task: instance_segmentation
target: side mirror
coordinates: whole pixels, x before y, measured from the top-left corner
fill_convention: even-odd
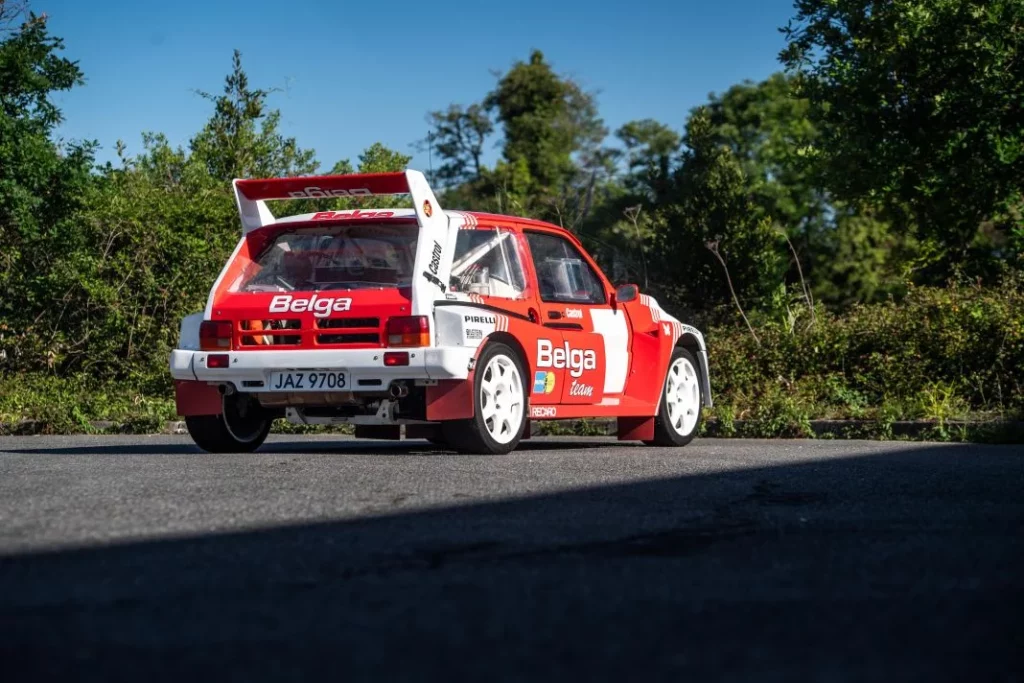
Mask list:
[[[615,293],[615,301],[618,303],[625,303],[635,300],[639,295],[639,289],[637,284],[625,284],[618,287]]]

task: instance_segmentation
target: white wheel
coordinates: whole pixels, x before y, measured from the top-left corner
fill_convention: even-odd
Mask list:
[[[689,436],[696,427],[701,408],[701,399],[698,374],[690,360],[684,357],[679,357],[674,359],[669,369],[665,385],[665,406],[667,410],[668,424],[672,430],[681,436]]]
[[[441,422],[441,436],[448,445],[462,452],[481,454],[506,454],[513,450],[521,438],[527,423],[526,394],[524,388],[522,363],[516,351],[501,342],[491,342],[486,345],[480,354],[473,380],[474,415],[470,419]]]
[[[667,446],[684,446],[694,439],[699,428],[703,403],[700,372],[696,359],[690,351],[678,346],[673,351],[664,382],[657,415],[655,419],[654,439],[644,442],[650,445]]]
[[[485,367],[479,387],[480,395],[481,416],[488,434],[496,442],[503,445],[507,444],[519,436],[524,410],[524,394],[522,380],[517,366],[509,357],[502,355],[494,355]]]

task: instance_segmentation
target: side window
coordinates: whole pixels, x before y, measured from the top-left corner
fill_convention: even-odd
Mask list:
[[[540,233],[527,232],[527,237],[537,275],[541,299],[545,302],[572,303],[590,303],[597,304],[606,303],[606,296],[600,280],[576,248],[570,242],[559,236]]]
[[[451,291],[512,299],[520,298],[525,288],[525,277],[515,236],[511,231],[503,228],[480,228],[468,230],[460,230],[457,238],[451,273]]]

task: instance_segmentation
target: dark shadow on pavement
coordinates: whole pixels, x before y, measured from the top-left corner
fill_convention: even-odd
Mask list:
[[[399,515],[0,558],[0,659],[6,680],[313,680],[413,680],[928,681],[1021,681],[1024,461],[1010,449],[923,446],[891,455],[828,459],[627,484]]]
[[[378,455],[432,455],[440,453],[455,454],[454,450],[439,448],[424,440],[413,439],[400,441],[354,439],[331,439],[303,440],[297,437],[293,440],[282,439],[266,442],[257,452],[263,454],[311,453],[320,454],[326,453]],[[0,448],[0,453],[44,454],[51,455],[169,455],[202,453],[201,449],[189,441],[146,443],[135,441],[121,445],[106,441],[101,445],[82,445],[51,447],[20,446],[16,448],[6,447]],[[536,450],[571,450],[630,446],[643,447],[640,442],[621,442],[605,439],[586,441],[577,439],[560,441],[551,437],[544,437],[545,441],[529,440],[521,442],[517,448],[518,452]],[[250,454],[239,454],[240,458]]]

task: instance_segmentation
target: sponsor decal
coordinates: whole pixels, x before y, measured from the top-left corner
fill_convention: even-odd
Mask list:
[[[593,387],[590,385],[584,384],[573,379],[569,391],[569,396],[591,397],[593,394]]]
[[[365,211],[355,210],[350,212],[342,211],[327,211],[315,213],[310,220],[358,219],[361,218],[389,218],[394,216],[394,211]]]
[[[545,371],[537,371],[535,374],[535,380],[533,389],[533,393],[538,393],[549,394],[553,392],[555,384],[555,375],[553,372]]]
[[[432,216],[432,206],[429,200],[425,200],[423,204],[423,211],[424,215],[428,217],[428,218]]]
[[[557,415],[557,408],[553,406],[533,406],[531,409],[531,417],[536,418],[555,418]]]
[[[567,340],[562,347],[555,348],[550,340],[544,339],[538,339],[537,346],[537,358],[536,363],[537,367],[551,367],[560,369],[568,368],[572,377],[577,378],[581,376],[585,370],[596,370],[596,354],[594,350],[588,349],[573,349]]]
[[[294,198],[320,198],[343,197],[356,197],[371,196],[372,192],[366,188],[354,188],[350,190],[339,189],[333,190],[324,190],[316,186],[312,186],[299,191],[289,192],[289,197]]]
[[[479,340],[483,338],[483,331],[479,329],[475,328],[465,329],[465,335],[468,340]]]
[[[564,317],[568,319],[583,319],[583,313],[582,309],[568,308],[564,310]]]
[[[648,308],[652,318],[652,321],[656,323],[660,321],[662,312],[656,301],[651,296],[640,294],[640,300],[641,304]]]
[[[320,297],[314,294],[311,298],[296,298],[290,295],[274,296],[269,306],[269,313],[284,313],[291,312],[295,313],[312,312],[315,317],[322,318],[328,317],[332,312],[344,312],[350,310],[352,302],[351,298]]]
[[[442,252],[442,246],[436,241],[434,241],[430,262],[428,268],[432,274],[436,276],[438,274]]]
[[[495,318],[492,316],[466,315],[463,320],[468,323],[485,324],[495,324]]]
[[[424,271],[423,275],[425,279],[439,287],[441,291],[447,293],[447,289],[443,282],[438,277],[442,248],[438,241],[434,241],[433,247],[431,255],[431,259],[428,265],[428,272]]]
[[[426,271],[423,271],[423,277],[428,281],[440,288],[442,292],[447,292],[443,282],[437,277]]]
[[[665,323],[662,325],[663,333],[666,335],[671,335],[673,331],[672,326],[670,323]]]

